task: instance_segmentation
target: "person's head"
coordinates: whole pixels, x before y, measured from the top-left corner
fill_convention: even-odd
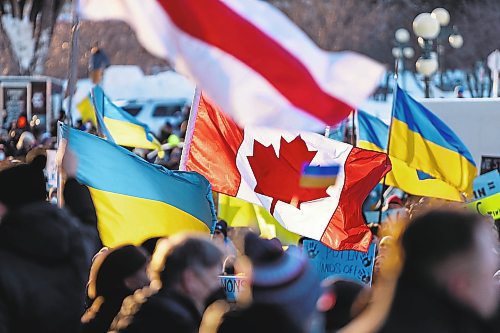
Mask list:
[[[5,212],[10,209],[15,209],[23,205],[35,202],[41,202],[46,200],[47,195],[46,190],[45,179],[43,171],[46,163],[46,156],[42,155],[34,156],[30,163],[13,163],[7,164],[5,168],[0,171],[0,201],[1,211]],[[3,216],[0,211],[0,218]]]
[[[399,209],[404,208],[404,204],[401,198],[400,199],[397,195],[393,195],[388,198],[387,199],[384,209],[385,210]]]
[[[115,248],[101,253],[93,262],[89,279],[88,293],[91,299],[101,296],[105,299],[109,297],[124,297],[149,284],[149,279],[146,271],[148,260],[148,256],[144,250],[139,247],[131,245],[126,245],[121,247]]]
[[[235,267],[236,257],[232,255],[231,255],[227,257],[226,257],[223,264],[223,274],[226,275],[235,275]]]
[[[408,282],[413,285],[417,283],[428,285],[443,291],[456,302],[471,309],[483,317],[490,317],[497,308],[500,295],[499,287],[494,281],[493,276],[499,267],[499,259],[495,249],[499,244],[492,232],[491,226],[486,218],[477,214],[469,212],[445,210],[436,210],[422,214],[410,223],[402,238],[402,243],[405,260],[399,283]]]
[[[316,309],[316,302],[321,293],[320,282],[314,271],[306,258],[297,247],[290,247],[287,252],[269,240],[261,239],[253,233],[248,233],[245,238],[245,253],[249,258],[252,264],[251,281],[253,302],[261,304],[272,304],[281,306],[291,318],[300,319],[300,323],[304,329],[308,330],[318,317],[318,313]]]
[[[298,239],[298,243],[297,244],[298,248],[302,250],[303,248],[303,244],[305,240],[311,240],[311,238],[303,236]]]
[[[370,289],[360,283],[354,281],[344,280],[326,279],[321,283],[324,290],[317,304],[318,310],[325,314],[325,329],[327,332],[336,331],[345,326],[361,313],[367,307],[370,297]]]
[[[26,131],[21,134],[21,135],[15,147],[19,150],[24,149],[25,151],[29,151],[31,149],[36,145],[36,141],[35,136],[30,132]]]
[[[140,246],[151,256],[152,256],[155,250],[156,246],[158,242],[162,237],[153,237],[146,239]]]
[[[207,301],[213,294],[219,291],[221,287],[219,277],[222,272],[222,264],[223,256],[221,251],[211,242],[209,238],[203,235],[189,234],[181,234],[165,239],[161,239],[158,243],[151,262],[151,267],[153,275],[153,279],[159,280],[162,284],[162,288],[171,288],[181,292],[191,299],[197,307],[200,312],[203,311]]]
[[[219,220],[216,224],[213,237],[215,239],[225,240],[227,237],[227,233],[228,227],[227,222],[223,220]]]
[[[167,133],[172,133],[173,129],[173,125],[168,121],[166,121],[163,126],[162,130]]]

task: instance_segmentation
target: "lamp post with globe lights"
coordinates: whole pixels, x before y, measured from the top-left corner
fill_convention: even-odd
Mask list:
[[[439,68],[439,73],[440,85],[441,89],[444,89],[443,79],[444,67],[444,62],[445,44],[448,42],[451,47],[455,49],[461,48],[463,44],[463,37],[460,35],[456,26],[449,27],[450,19],[450,14],[446,9],[442,8],[437,8],[432,11],[431,16],[435,18],[439,22],[440,28],[439,34],[436,39],[436,49],[438,58]]]
[[[438,37],[440,30],[440,25],[438,20],[429,13],[422,13],[417,15],[413,22],[413,31],[418,37],[418,42],[422,49],[422,54],[416,63],[416,71],[424,76],[425,90],[425,97],[430,98],[430,81],[432,76],[437,70],[439,65],[437,57],[433,50],[434,40]]]
[[[410,37],[410,33],[405,28],[401,28],[395,31],[395,35],[394,46],[392,50],[392,54],[395,59],[395,74],[397,77],[400,67],[403,74],[405,70],[405,59],[412,59],[414,56],[414,49],[409,45]],[[403,85],[405,85],[404,76],[403,78]]]

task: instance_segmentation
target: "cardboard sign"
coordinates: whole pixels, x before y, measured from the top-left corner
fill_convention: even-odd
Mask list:
[[[374,263],[376,244],[371,244],[367,253],[352,250],[342,251],[333,250],[317,241],[313,240],[306,240],[304,243],[304,250],[321,279],[329,277],[336,277],[360,282],[371,286]]]
[[[500,192],[493,195],[470,203],[469,202],[469,207],[475,210],[479,213],[483,215],[488,215],[492,216],[494,220],[500,219]]]
[[[500,176],[499,171],[495,169],[478,177],[474,180],[473,187],[474,200],[476,200],[488,197],[500,192]]]
[[[236,302],[239,293],[244,290],[247,286],[247,281],[245,277],[239,276],[219,276],[221,284],[226,294],[226,299],[227,297],[228,302]]]

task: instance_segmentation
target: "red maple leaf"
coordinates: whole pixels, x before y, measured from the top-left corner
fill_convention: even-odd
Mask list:
[[[276,156],[274,148],[270,145],[266,147],[258,141],[254,141],[253,156],[247,157],[257,182],[254,192],[274,198],[272,199],[270,211],[273,215],[276,203],[280,201],[294,205],[299,208],[301,203],[327,197],[326,188],[302,188],[299,184],[302,166],[305,162],[310,163],[316,155],[317,151],[309,151],[305,142],[299,135],[289,143],[283,138],[281,138],[279,156]]]

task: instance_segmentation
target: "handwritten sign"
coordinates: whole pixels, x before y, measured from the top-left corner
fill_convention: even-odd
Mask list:
[[[226,297],[229,302],[236,302],[239,293],[243,291],[247,286],[247,281],[245,277],[237,276],[219,276],[221,284],[226,294]]]
[[[304,250],[308,256],[321,279],[324,279],[332,276],[357,281],[371,286],[375,255],[375,244],[371,244],[367,253],[352,250],[340,251],[333,250],[317,241],[313,240],[306,240],[304,243]]]
[[[479,213],[483,215],[488,215],[492,216],[494,220],[500,219],[500,192],[493,195],[470,203],[469,202],[469,207],[475,210]]]
[[[500,176],[499,171],[495,169],[489,172],[477,177],[474,181],[473,185],[473,189],[474,199],[476,200],[488,197],[500,192]]]

